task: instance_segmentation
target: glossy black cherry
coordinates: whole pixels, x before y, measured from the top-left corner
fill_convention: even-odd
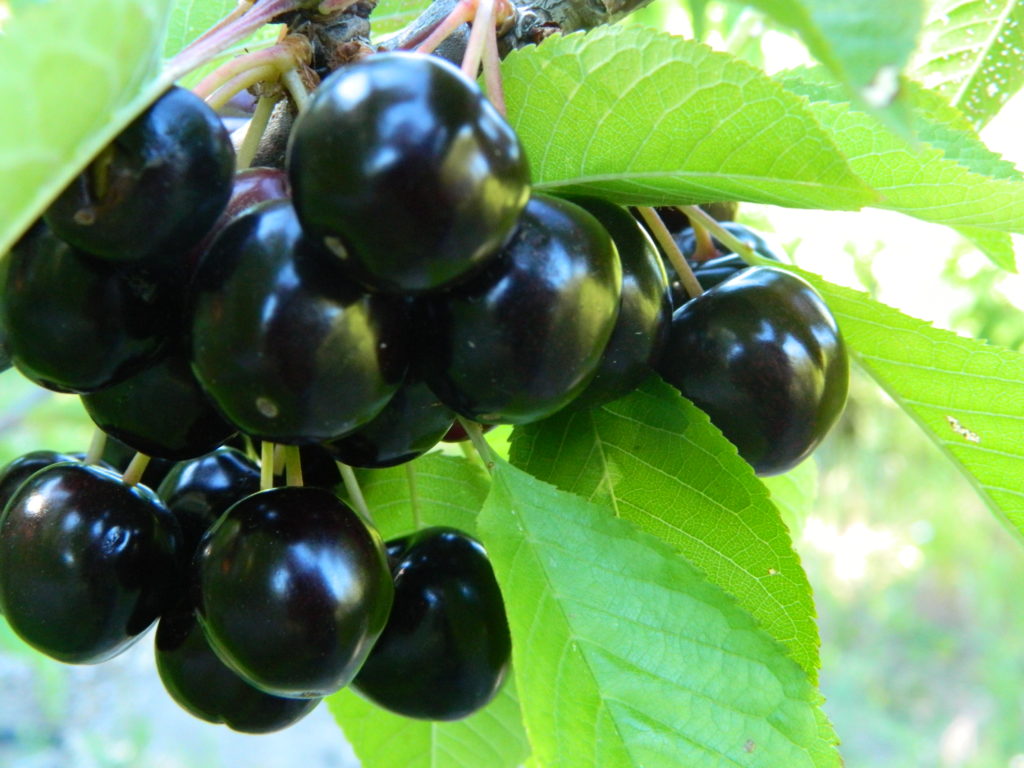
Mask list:
[[[158,494],[178,520],[183,532],[183,550],[189,558],[195,552],[202,537],[223,513],[235,503],[260,490],[260,470],[258,465],[235,448],[223,447],[203,456],[176,464],[159,485]]]
[[[68,392],[92,392],[122,381],[152,360],[180,326],[182,290],[175,274],[145,269],[136,265],[97,260],[61,241],[45,224],[37,223],[0,263],[0,322],[7,330],[10,356],[20,372],[34,382],[49,389]]]
[[[619,255],[622,267],[622,287],[619,312],[612,335],[606,346],[595,377],[581,395],[574,401],[573,406],[594,407],[627,395],[651,374],[665,340],[672,313],[672,305],[668,277],[657,248],[649,235],[624,208],[600,199],[575,197],[571,200],[594,215],[611,236]]]
[[[55,464],[32,475],[11,498],[0,521],[0,605],[10,626],[26,643],[55,659],[69,663],[98,663],[118,654],[148,628],[169,603],[171,588],[178,582],[181,565],[181,534],[177,521],[152,491],[142,486],[129,487],[113,472],[75,462]]]
[[[194,374],[224,416],[240,430],[256,439],[295,444],[323,442],[349,433],[379,414],[406,376],[405,304],[393,297],[367,295],[347,278],[339,261],[306,239],[287,200],[260,204],[235,220],[220,234],[201,263],[193,283],[192,344]]]
[[[384,53],[338,69],[323,82],[296,121],[290,137],[287,162],[296,208],[305,229],[339,255],[351,272],[373,289],[407,293],[431,290],[458,281],[485,263],[506,242],[529,195],[529,170],[523,150],[514,131],[480,91],[453,66],[438,57],[407,53]]]
[[[175,346],[141,371],[121,382],[96,393],[83,395],[81,399],[86,411],[98,427],[135,450],[150,456],[177,461],[196,457],[212,451],[235,433],[235,428],[222,418],[196,380],[192,373],[188,357]]]
[[[658,371],[671,384],[701,408],[761,476],[784,472],[808,457],[842,413],[848,389],[848,361],[845,345],[833,316],[817,292],[806,281],[781,269],[751,266],[676,310]]]
[[[23,483],[37,471],[57,463],[78,461],[81,457],[50,450],[37,450],[25,454],[14,459],[3,467],[0,471],[0,513],[14,494]]]
[[[137,118],[59,195],[43,217],[61,238],[94,255],[117,260],[134,260],[157,255],[175,258],[200,240],[214,223],[226,205],[230,193],[235,157],[230,138],[219,117],[197,96],[185,89],[172,87]]]
[[[419,304],[417,360],[422,377],[445,404],[464,416],[481,423],[529,423],[558,411],[578,395],[594,376],[618,314],[622,275],[618,256],[609,234],[590,213],[567,201],[534,194],[522,215],[515,235],[496,261],[470,282],[443,295],[422,297]]]
[[[454,720],[466,717],[487,704],[498,691],[508,669],[511,643],[501,592],[483,547],[464,533],[450,528],[430,528],[387,544],[395,585],[395,601],[386,627],[353,685],[377,704],[404,716],[436,720]]]
[[[341,439],[325,443],[323,447],[339,461],[349,465],[364,468],[380,468],[393,466],[412,460],[433,448],[453,425],[454,415],[422,381],[413,378],[406,381],[380,414],[354,433]]]
[[[329,695],[347,684],[360,668],[386,622],[393,598],[393,587],[381,538],[329,490],[307,487],[285,487],[255,493],[231,507],[207,533],[195,558],[200,600],[198,616],[209,641],[220,658],[247,681],[266,692],[282,696],[308,698]]]
[[[157,628],[155,644],[156,666],[165,689],[180,706],[195,717],[211,723],[224,724],[236,731],[255,734],[270,733],[292,725],[313,710],[321,700],[286,698],[267,694],[250,685],[220,661],[209,645],[190,608],[185,606],[167,613],[161,618]]]

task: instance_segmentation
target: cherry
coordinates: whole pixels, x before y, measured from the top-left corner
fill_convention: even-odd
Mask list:
[[[496,260],[471,281],[444,294],[422,297],[418,305],[419,369],[425,381],[447,406],[464,416],[482,423],[527,423],[550,415],[568,404],[584,389],[596,370],[617,318],[621,286],[621,266],[610,236],[592,215],[570,202],[534,194],[522,215],[515,235]]]
[[[722,254],[699,262],[693,259],[697,246],[693,228],[688,228],[675,236],[676,241],[701,286],[706,290],[720,283],[738,272],[748,268],[748,263],[738,254],[732,252],[717,240],[712,239],[717,251]],[[725,222],[721,225],[743,243],[757,252],[760,256],[781,262],[783,251],[765,236],[746,226],[735,222]],[[673,303],[678,307],[683,305],[690,298],[677,278],[672,284]]]
[[[468,440],[469,436],[462,425],[459,421],[455,421],[446,433],[441,439],[444,442],[454,443],[461,442]],[[485,433],[493,429],[496,425],[490,424],[485,425],[481,425],[481,432]]]
[[[595,377],[581,395],[573,402],[573,406],[593,407],[627,395],[654,371],[652,367],[658,358],[671,320],[672,308],[668,277],[657,248],[649,235],[625,209],[597,198],[574,198],[570,199],[591,213],[610,234],[619,254],[622,266],[622,287],[619,313],[612,335],[605,348]]]
[[[702,409],[760,475],[777,474],[793,467],[809,455],[840,416],[846,399],[849,375],[846,348],[834,318],[817,292],[803,279],[777,268],[753,267],[738,273],[675,311],[658,371],[666,380]]]
[[[309,698],[331,694],[347,684],[357,672],[386,623],[394,592],[383,545],[378,535],[330,491],[310,487],[285,487],[259,492],[233,505],[206,534],[195,557],[199,592],[198,617],[214,651],[232,669],[257,688],[278,696]]]
[[[224,420],[215,409],[193,376],[187,357],[176,349],[171,349],[155,362],[124,381],[96,393],[83,395],[81,399],[86,411],[98,427],[138,451],[150,456],[178,461],[202,455],[214,449],[234,434],[235,428]]]
[[[98,663],[125,649],[154,622],[168,602],[169,590],[179,581],[181,534],[178,523],[154,493],[143,486],[126,486],[116,473],[76,462],[55,464],[32,475],[12,496],[0,521],[0,605],[12,629],[28,644],[51,657],[69,663]]]
[[[229,137],[218,116],[196,94],[174,86],[137,118],[63,191],[43,216],[60,238],[91,254],[117,260],[129,260],[182,253],[201,239],[223,210],[229,196],[234,168],[234,151]]]
[[[180,706],[194,716],[211,723],[222,723],[236,731],[256,734],[277,731],[298,721],[318,705],[320,698],[297,699],[274,696],[263,692],[247,683],[220,660],[210,647],[190,608],[186,606],[166,613],[158,624],[155,645],[155,656],[158,672],[167,691]]]
[[[240,430],[259,440],[296,444],[320,442],[340,437],[369,421],[383,409],[404,378],[406,367],[404,303],[392,297],[367,295],[347,278],[339,261],[304,237],[292,208],[285,200],[260,204],[225,227],[201,263],[193,282],[192,345],[194,374],[224,416]]]
[[[177,330],[180,322],[181,289],[175,282],[181,275],[136,266],[94,259],[57,238],[45,224],[37,223],[0,263],[0,324],[7,328],[9,349],[13,362],[22,374],[41,386],[58,391],[93,392],[123,380],[146,365]]]
[[[295,123],[289,142],[287,162],[296,208],[304,228],[338,254],[354,275],[373,289],[395,292],[422,292],[451,284],[479,268],[505,244],[529,195],[529,169],[521,146],[514,132],[481,92],[452,65],[437,57],[406,53],[378,54],[337,70],[323,81]]]
[[[57,463],[78,461],[81,457],[49,450],[37,450],[25,454],[16,458],[0,469],[0,512],[4,508],[9,500],[23,483],[36,472]]]
[[[176,464],[159,485],[158,494],[178,520],[183,534],[183,550],[189,558],[195,552],[202,537],[223,513],[235,503],[260,490],[260,468],[244,454],[234,448],[222,447],[204,456]]]
[[[193,272],[199,261],[209,248],[215,238],[224,227],[250,208],[260,203],[273,200],[290,198],[290,189],[286,173],[279,169],[263,167],[250,167],[237,172],[233,177],[230,197],[223,212],[201,241],[190,250],[187,258],[189,273]]]
[[[388,624],[353,684],[358,690],[379,705],[404,716],[438,720],[453,720],[465,717],[486,705],[497,693],[508,669],[511,643],[500,590],[482,545],[457,529],[431,528],[387,543],[395,586],[395,598]]]
[[[367,468],[379,468],[397,465],[411,460],[433,448],[452,426],[454,415],[423,382],[409,378],[379,415],[351,435],[324,444],[324,448],[340,461],[353,466]]]

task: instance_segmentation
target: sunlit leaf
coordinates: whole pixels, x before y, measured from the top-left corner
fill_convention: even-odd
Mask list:
[[[46,3],[18,6],[0,35],[0,104],[5,105],[0,126],[0,254],[4,252],[90,159],[167,86],[158,81],[162,45],[172,0],[55,0]]]
[[[817,678],[819,641],[811,589],[787,530],[766,489],[704,413],[663,382],[653,378],[631,395],[594,410],[564,411],[546,420],[514,430],[511,460],[517,466],[562,489],[607,506],[611,512],[664,541],[702,571],[705,577],[736,597],[740,605],[752,614],[772,637],[784,644],[813,680]]]
[[[540,45],[515,52],[504,61],[503,72],[510,120],[527,149],[536,190],[593,194],[624,203],[648,204],[689,203],[723,199],[739,199],[798,207],[858,208],[876,197],[850,170],[845,161],[801,101],[748,64],[702,45],[644,28],[606,27],[584,34],[550,38]]]
[[[819,709],[820,697],[800,667],[724,592],[657,538],[642,533],[604,508],[557,489],[499,460],[492,490],[478,522],[504,593],[513,637],[513,662],[525,720],[539,765],[584,768],[675,768],[682,766],[743,766],[747,768],[829,768],[841,765],[833,732]]]

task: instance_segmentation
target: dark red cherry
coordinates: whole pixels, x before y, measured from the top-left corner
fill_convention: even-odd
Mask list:
[[[322,446],[339,461],[353,466],[365,468],[379,468],[393,466],[412,460],[433,448],[451,427],[454,419],[454,413],[440,402],[437,397],[423,382],[416,379],[407,379],[381,413],[371,421],[349,436],[326,443]]]
[[[253,687],[220,661],[209,645],[190,608],[179,608],[162,616],[158,625],[155,644],[155,656],[158,672],[166,690],[181,707],[197,718],[213,723],[222,723],[236,731],[255,734],[273,732],[292,725],[313,710],[319,702],[319,698],[296,699],[270,695]]]
[[[353,684],[358,690],[376,703],[403,716],[437,720],[453,720],[465,717],[486,705],[498,691],[508,669],[511,644],[501,593],[483,546],[462,532],[446,528],[430,528],[387,544],[395,586],[395,600],[387,626]]]
[[[525,209],[513,239],[492,264],[470,282],[442,295],[421,297],[416,328],[421,337],[417,351],[420,374],[442,401],[460,414],[481,423],[528,423],[550,415],[566,405],[583,390],[594,375],[617,318],[621,286],[621,266],[610,236],[591,214],[569,202],[535,194]]]
[[[593,407],[627,395],[653,372],[653,366],[658,358],[671,320],[672,308],[668,277],[657,248],[649,235],[624,208],[596,198],[570,198],[592,214],[610,234],[619,254],[622,267],[622,287],[619,314],[611,337],[605,348],[595,377],[581,395],[573,402],[574,406]]]
[[[260,690],[282,696],[308,698],[329,695],[347,684],[357,672],[386,623],[394,592],[380,535],[366,526],[360,517],[329,491],[310,487],[283,487],[256,493],[232,506],[206,535],[195,558],[200,598],[198,617],[213,648],[226,664]]]
[[[347,278],[339,261],[304,238],[292,207],[284,200],[258,205],[225,228],[201,263],[193,284],[192,342],[193,366],[197,379],[227,419],[254,439],[296,444],[321,442],[342,436],[372,419],[386,404],[406,376],[405,305],[395,298],[367,295]]]
[[[137,266],[94,259],[57,238],[49,228],[39,222],[0,263],[0,323],[7,329],[9,349],[13,362],[22,374],[41,386],[58,391],[91,392],[116,384],[139,370],[155,357],[180,325],[182,290],[170,273],[157,272]]]
[[[468,440],[469,436],[462,425],[459,421],[455,421],[450,428],[442,438],[442,441],[451,443],[462,442]],[[483,434],[493,429],[496,425],[490,424],[485,425],[480,425]]]
[[[92,255],[118,260],[134,260],[155,255],[178,256],[201,239],[224,209],[230,193],[235,157],[231,141],[218,116],[198,97],[186,89],[172,87],[123,131],[49,207],[43,217],[61,238]]]
[[[144,369],[118,384],[81,397],[85,410],[99,428],[136,450],[150,456],[177,461],[200,456],[214,449],[236,432],[235,428],[221,417],[193,376],[187,356],[175,347]]]
[[[751,266],[676,310],[658,371],[671,384],[701,408],[761,476],[784,472],[808,457],[842,413],[848,389],[848,361],[845,345],[833,316],[817,292],[806,281],[781,269]]]
[[[178,520],[183,532],[183,550],[189,558],[195,552],[202,537],[223,513],[235,503],[260,490],[260,470],[256,463],[234,448],[222,447],[204,456],[176,464],[159,485],[158,494]]]
[[[232,179],[231,195],[223,212],[201,241],[191,249],[187,258],[189,272],[193,271],[220,231],[235,218],[257,204],[267,201],[290,198],[290,190],[287,175],[283,170],[264,167],[250,167],[237,172]]]
[[[57,463],[78,461],[80,457],[49,450],[36,450],[23,455],[16,458],[0,469],[0,513],[9,500],[23,483],[37,471]]]
[[[422,292],[450,284],[478,269],[506,242],[529,195],[529,171],[524,152],[514,131],[483,94],[452,65],[438,57],[407,53],[378,54],[337,70],[322,82],[305,110],[297,118],[290,137],[287,162],[296,208],[305,230],[340,256],[351,273],[373,289],[395,292]]]
[[[113,472],[75,462],[55,464],[32,475],[11,498],[0,521],[0,605],[10,626],[25,642],[53,658],[70,663],[98,663],[121,652],[155,621],[169,602],[169,591],[180,579],[181,534],[177,521],[152,491],[143,486],[128,486]]]

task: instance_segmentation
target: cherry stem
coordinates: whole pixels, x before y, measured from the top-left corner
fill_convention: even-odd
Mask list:
[[[415,471],[412,461],[405,463],[405,472],[409,493],[409,497],[412,513],[414,526],[417,531],[422,527],[419,498]]]
[[[696,246],[692,259],[698,263],[707,261],[720,255],[712,237],[708,229],[699,222],[691,219],[690,222],[695,236]]]
[[[107,434],[97,427],[93,433],[88,450],[84,458],[84,463],[88,465],[97,465],[101,460],[106,446],[107,438]]]
[[[291,66],[293,62],[293,57],[290,51],[278,44],[269,48],[252,52],[232,59],[220,66],[208,75],[193,88],[193,92],[201,98],[208,100],[217,91],[226,86],[240,75],[250,71],[271,66],[281,69]]]
[[[463,58],[461,68],[464,75],[470,80],[475,82],[479,74],[480,66],[489,29],[494,31],[494,0],[476,0],[475,14],[472,22],[470,35]]]
[[[480,425],[458,415],[457,419],[469,437],[472,444],[488,472],[493,472],[495,464],[492,451],[484,436]]]
[[[465,440],[460,440],[458,445],[466,459],[477,464],[482,463],[479,455],[473,446]]]
[[[125,470],[122,477],[124,483],[129,486],[134,486],[139,483],[143,475],[151,460],[151,457],[140,452],[137,452]]]
[[[358,513],[368,522],[373,524],[373,517],[368,506],[357,478],[351,466],[340,462],[336,462],[338,468],[349,496]]]
[[[215,111],[219,111],[238,93],[262,81],[274,80],[279,76],[280,70],[272,64],[268,64],[243,71],[223,84],[215,93],[206,99],[207,104]]]
[[[281,14],[294,10],[301,6],[301,0],[257,0],[248,9],[239,14],[237,8],[207,34],[199,38],[176,55],[169,63],[162,76],[165,81],[174,82],[198,67],[215,58],[233,45],[247,38],[265,24]]]
[[[296,68],[292,67],[282,72],[280,77],[283,84],[288,91],[299,113],[304,110],[309,100],[309,94]]]
[[[260,481],[260,490],[267,490],[274,487],[274,458],[275,448],[274,443],[267,441],[262,441],[261,446],[261,451],[260,468],[261,472]]]
[[[286,466],[286,481],[289,486],[302,486],[303,484],[300,449],[298,446],[285,446],[284,451]]]
[[[641,206],[637,208],[648,227],[674,267],[686,292],[691,298],[695,298],[703,293],[703,290],[683,256],[677,244],[658,214],[653,208]]]
[[[258,101],[252,117],[248,124],[245,135],[236,155],[236,170],[243,170],[250,166],[259,146],[261,140],[278,99],[270,96],[261,96]]]
[[[775,263],[757,254],[755,250],[751,248],[726,229],[709,214],[698,206],[679,206],[679,210],[686,214],[692,222],[698,222],[716,239],[732,251],[738,254],[750,265]]]
[[[426,54],[433,52],[435,48],[457,29],[461,25],[470,21],[475,13],[475,0],[460,0],[451,13],[440,22],[433,30],[416,48],[416,52]]]
[[[497,43],[497,28],[496,24],[491,24],[487,32],[483,54],[483,73],[488,97],[496,109],[503,117],[507,117],[507,110],[500,67],[500,55]]]

